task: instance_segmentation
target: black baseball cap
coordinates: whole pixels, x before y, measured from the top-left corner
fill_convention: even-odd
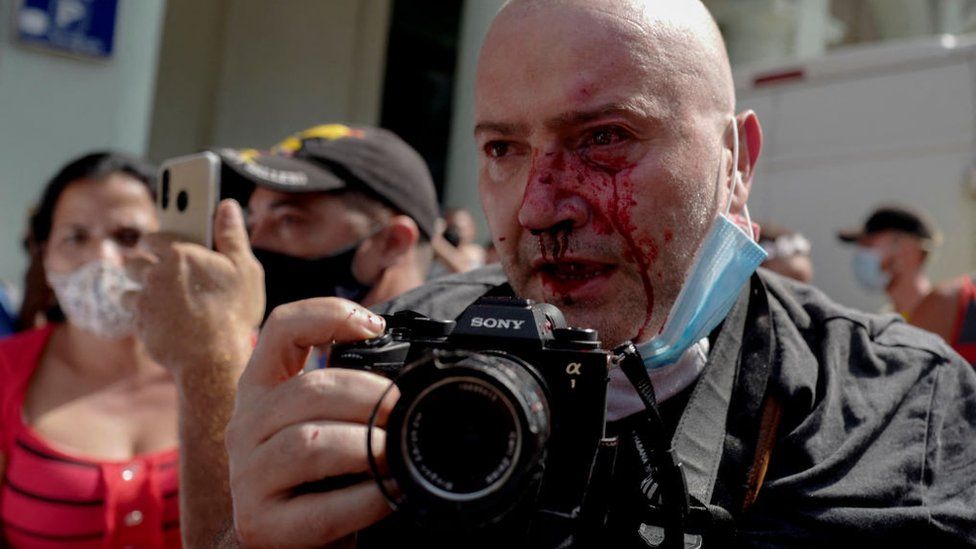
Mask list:
[[[889,204],[879,206],[870,214],[862,227],[846,229],[838,232],[838,237],[841,241],[850,243],[859,241],[863,237],[884,231],[896,231],[911,235],[923,240],[938,243],[941,237],[934,224],[926,213],[919,209],[904,205]]]
[[[439,210],[435,188],[429,169],[420,154],[392,132],[376,127],[328,124],[313,127],[290,136],[267,151],[252,149],[214,149],[227,167],[250,183],[276,191],[288,193],[325,192],[347,189],[362,191],[375,197],[395,210],[411,217],[428,240],[435,238],[439,225]]]

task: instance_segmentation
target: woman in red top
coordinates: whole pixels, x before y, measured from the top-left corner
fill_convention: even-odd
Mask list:
[[[180,545],[178,513],[177,394],[170,374],[149,358],[140,342],[132,335],[136,322],[126,296],[139,289],[122,269],[123,259],[139,245],[141,235],[157,229],[150,171],[138,161],[114,154],[100,153],[82,157],[63,168],[50,182],[31,221],[32,236],[40,246],[45,277],[57,298],[58,308],[47,317],[56,321],[0,342],[0,546],[27,547],[175,547]],[[66,321],[56,322],[62,312]]]

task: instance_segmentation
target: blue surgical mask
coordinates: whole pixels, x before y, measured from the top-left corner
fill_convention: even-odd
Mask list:
[[[887,287],[891,281],[892,275],[884,271],[881,266],[883,259],[881,251],[873,248],[859,248],[855,253],[853,261],[853,267],[855,276],[858,282],[865,288],[871,291],[878,292],[883,292]]]
[[[710,333],[727,315],[738,298],[743,287],[768,254],[755,241],[747,208],[743,209],[751,232],[747,233],[728,218],[736,186],[741,185],[741,176],[736,168],[733,188],[724,212],[717,216],[698,249],[687,276],[660,334],[649,341],[637,346],[646,367],[652,369],[673,363],[689,348]],[[737,124],[733,119],[733,166],[738,166],[738,137]],[[718,179],[719,185],[724,172],[720,164]]]

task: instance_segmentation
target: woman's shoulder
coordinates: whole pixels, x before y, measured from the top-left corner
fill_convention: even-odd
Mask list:
[[[30,375],[40,358],[55,328],[55,325],[48,325],[44,327],[21,332],[0,340],[0,379],[8,380]]]

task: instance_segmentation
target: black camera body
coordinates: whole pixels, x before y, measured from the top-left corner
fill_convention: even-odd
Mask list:
[[[387,436],[388,496],[397,509],[419,524],[443,529],[468,530],[509,522],[507,517],[520,516],[530,529],[554,529],[571,533],[577,529],[605,434],[606,403],[612,352],[602,349],[595,330],[568,327],[556,306],[517,299],[485,297],[468,307],[455,322],[435,320],[410,312],[387,316],[387,332],[375,340],[333,347],[329,365],[374,371],[393,378],[401,394],[386,423]]]

